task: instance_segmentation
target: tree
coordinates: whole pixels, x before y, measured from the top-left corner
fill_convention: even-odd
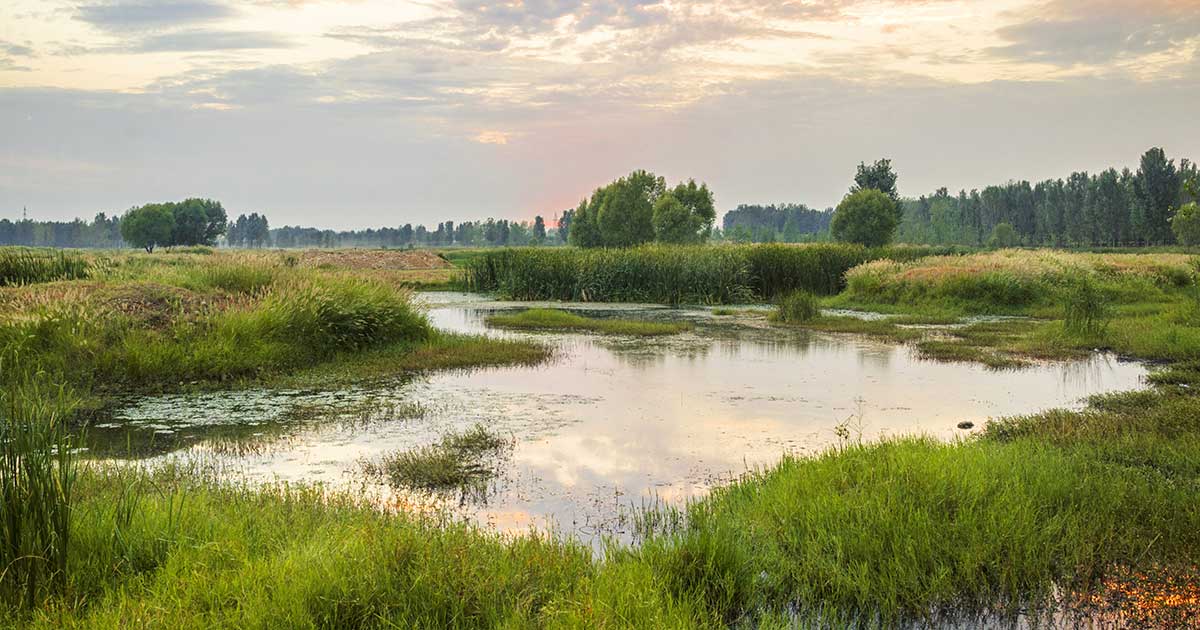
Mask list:
[[[1200,245],[1200,208],[1195,201],[1181,206],[1172,219],[1171,226],[1175,237],[1181,244],[1189,246]]]
[[[863,162],[858,165],[856,174],[854,178],[855,184],[851,187],[850,192],[854,193],[864,190],[877,190],[883,192],[892,200],[894,210],[897,214],[897,224],[902,218],[902,210],[896,184],[897,176],[893,170],[889,159],[879,159],[869,166]]]
[[[173,212],[164,204],[149,204],[138,208],[134,208],[125,213],[121,221],[120,227],[122,238],[131,245],[145,249],[148,253],[152,253],[155,247],[170,245],[175,222]]]
[[[593,196],[593,203],[601,244],[608,247],[629,247],[654,240],[653,207],[658,198],[665,193],[666,185],[664,179],[644,170],[638,170],[606,187],[598,209]]]
[[[653,222],[656,241],[667,243],[684,244],[696,243],[700,241],[700,219],[694,214],[677,198],[671,193],[665,193],[655,202],[653,210]]]
[[[705,184],[697,185],[694,179],[690,179],[685,183],[680,183],[670,193],[675,199],[679,201],[692,217],[695,225],[697,241],[707,240],[711,234],[716,216],[715,205],[712,193]]]
[[[559,239],[564,244],[568,242],[570,228],[575,212],[572,208],[564,211],[557,221],[557,228]]]
[[[1001,222],[995,225],[988,241],[988,246],[994,248],[1007,248],[1019,246],[1021,241],[1020,236],[1014,227],[1008,223]]]
[[[572,219],[568,222],[569,228],[568,241],[570,245],[581,247],[597,247],[603,245],[596,216],[598,204],[603,200],[604,189],[597,189],[593,194],[591,201],[584,199],[572,214]]]
[[[546,237],[546,231],[545,222],[542,216],[538,215],[535,217],[532,229],[532,240],[534,244],[539,245],[544,244]]]
[[[880,246],[891,242],[899,223],[895,203],[889,195],[877,189],[861,189],[846,196],[838,206],[832,219],[831,230],[834,238],[840,241],[862,244],[868,246]]]
[[[1150,244],[1159,244],[1170,243],[1172,236],[1170,218],[1172,209],[1179,198],[1181,183],[1173,161],[1166,158],[1165,153],[1161,148],[1152,148],[1143,155],[1134,181],[1135,201],[1133,215],[1133,224],[1145,241]]]

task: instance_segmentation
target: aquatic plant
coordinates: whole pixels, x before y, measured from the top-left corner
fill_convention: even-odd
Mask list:
[[[72,506],[77,467],[76,457],[65,423],[74,403],[65,389],[43,383],[44,374],[21,375],[0,388],[0,603],[30,607],[60,589],[66,580],[67,562],[72,540]],[[12,370],[11,362],[15,357],[11,354],[4,357],[9,363],[0,362],[0,371]]]
[[[784,295],[780,300],[773,317],[777,321],[788,323],[795,323],[811,321],[821,313],[817,298],[812,293],[801,290],[794,290]]]
[[[498,454],[509,442],[479,424],[465,431],[448,433],[437,443],[410,450],[390,453],[377,460],[368,460],[361,463],[366,474],[386,481],[393,486],[422,490],[466,489],[477,486],[495,475],[495,469],[487,464],[486,458]]]
[[[731,304],[773,299],[789,290],[802,289],[819,294],[834,294],[844,286],[843,273],[864,261],[890,256],[906,260],[935,253],[945,254],[956,250],[949,248],[892,247],[871,249],[856,245],[827,243],[802,245],[731,245],[709,246],[651,245],[620,249],[533,248],[507,248],[483,252],[464,261],[465,284],[472,291],[497,292],[512,299],[716,304]]]
[[[1107,299],[1089,276],[1084,275],[1072,282],[1064,293],[1064,328],[1069,333],[1089,337],[1094,337],[1103,333],[1111,317]]]
[[[555,330],[575,330],[624,335],[653,336],[675,334],[691,329],[691,324],[687,322],[662,322],[616,318],[594,318],[556,309],[529,309],[516,313],[505,313],[489,316],[486,321],[488,325],[507,328]]]

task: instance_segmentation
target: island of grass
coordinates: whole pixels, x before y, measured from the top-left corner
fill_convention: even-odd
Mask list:
[[[658,336],[676,334],[691,329],[691,324],[686,322],[659,322],[643,320],[612,318],[592,318],[556,309],[534,308],[511,314],[499,314],[488,317],[486,321],[488,325],[505,328],[543,330],[568,330],[593,332],[605,334],[640,336]]]

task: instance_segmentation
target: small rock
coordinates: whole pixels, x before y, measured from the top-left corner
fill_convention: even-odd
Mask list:
[[[970,421],[962,421],[957,424],[958,429],[968,430],[974,428],[974,423]]]

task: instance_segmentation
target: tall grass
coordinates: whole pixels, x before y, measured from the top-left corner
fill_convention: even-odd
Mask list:
[[[1072,282],[1065,292],[1064,299],[1064,327],[1067,332],[1081,336],[1092,337],[1102,334],[1107,327],[1111,314],[1106,298],[1090,277],[1085,275]]]
[[[795,290],[785,295],[780,299],[777,310],[772,317],[777,321],[788,323],[797,323],[810,321],[820,314],[819,304],[816,297],[807,291]]]
[[[19,248],[0,248],[0,286],[22,285],[61,280],[82,278],[88,275],[89,265],[82,257],[60,251],[48,252]]]
[[[72,403],[64,388],[51,386],[40,382],[46,375],[32,374],[6,384],[0,392],[0,600],[9,605],[32,606],[61,587],[65,581],[71,540],[72,498],[77,470],[76,457],[64,422]],[[0,365],[0,371],[12,369],[11,365]]]
[[[466,287],[473,291],[495,292],[518,300],[549,300],[721,304],[771,300],[791,290],[802,289],[819,294],[834,294],[844,286],[844,273],[860,263],[886,256],[907,260],[936,253],[945,254],[949,249],[902,247],[870,249],[850,244],[677,246],[657,244],[625,249],[511,248],[484,252],[464,261]]]

